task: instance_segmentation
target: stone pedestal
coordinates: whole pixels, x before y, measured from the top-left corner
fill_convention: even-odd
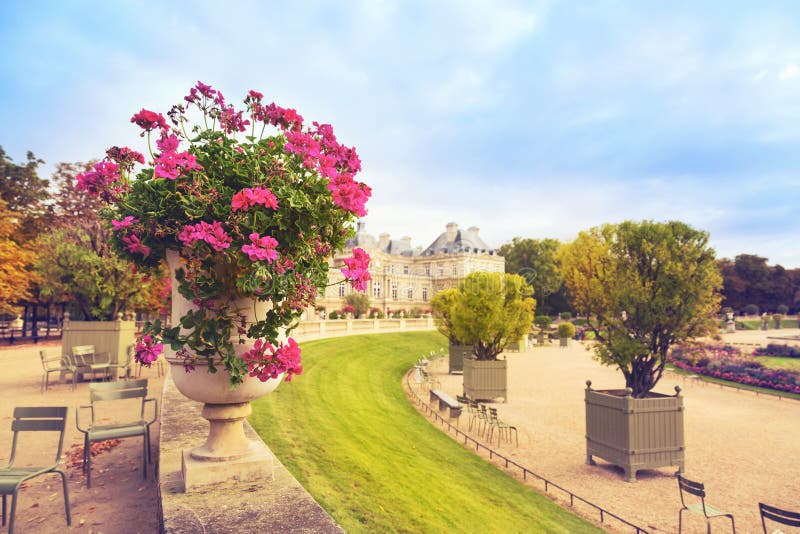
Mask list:
[[[182,450],[181,471],[184,492],[189,492],[202,487],[221,483],[232,480],[239,482],[252,482],[260,480],[274,480],[274,458],[264,443],[256,440],[248,440],[247,453],[239,457],[223,461],[203,460],[196,458],[195,453],[199,448],[187,453],[186,449]]]

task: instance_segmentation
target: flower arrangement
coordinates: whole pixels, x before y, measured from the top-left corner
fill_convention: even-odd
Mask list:
[[[366,215],[365,203],[372,193],[367,185],[354,179],[362,166],[355,149],[340,144],[330,125],[314,122],[309,126],[295,110],[265,103],[261,92],[249,91],[242,111],[227,103],[221,92],[198,81],[181,104],[173,106],[166,116],[143,108],[130,119],[141,128],[150,150],[149,158],[128,148],[112,147],[94,169],[78,177],[78,186],[102,197],[108,204],[102,213],[112,227],[115,245],[141,268],[157,268],[170,250],[179,257],[179,267],[174,270],[176,292],[194,306],[167,326],[158,321],[147,324],[136,351],[136,360],[147,366],[154,361],[162,344],[176,352],[189,372],[201,360],[213,374],[220,366],[228,372],[233,387],[249,375],[265,381],[284,374],[287,381],[301,372],[300,350],[293,339],[282,340],[283,332],[290,333],[305,308],[313,306],[318,292],[328,284],[328,258],[343,247],[356,217]],[[365,290],[370,256],[357,248],[341,273],[357,290]],[[258,302],[265,311],[249,321]],[[250,303],[248,310],[236,305],[243,300]],[[236,352],[237,345],[243,345],[250,350]]]

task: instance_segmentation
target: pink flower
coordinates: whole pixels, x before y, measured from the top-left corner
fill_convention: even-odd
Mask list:
[[[186,225],[178,235],[178,239],[186,245],[191,245],[197,241],[203,241],[207,243],[216,251],[221,251],[230,247],[232,239],[225,231],[221,222],[215,221],[211,224],[201,221],[195,225]]]
[[[110,148],[106,152],[107,156],[121,166],[126,167],[132,167],[134,163],[144,164],[145,162],[144,156],[140,153],[127,147],[117,147],[115,146]]]
[[[113,231],[117,231],[124,228],[128,227],[135,223],[140,222],[132,216],[127,216],[122,220],[120,221],[112,219],[111,222]]]
[[[270,263],[277,259],[279,253],[275,249],[278,245],[278,241],[270,236],[260,237],[258,233],[253,232],[248,236],[253,244],[247,244],[242,246],[242,251],[247,254],[251,261],[266,261]]]
[[[334,203],[341,208],[349,212],[362,217],[367,214],[365,205],[371,195],[371,188],[365,184],[354,180],[350,174],[341,174],[336,178],[331,180],[327,187],[331,192]]]
[[[263,188],[247,188],[238,192],[233,195],[231,203],[233,211],[242,210],[246,210],[250,207],[259,204],[263,205],[274,210],[278,208],[278,201],[274,194],[269,189]]]
[[[177,136],[173,134],[167,136],[167,132],[164,132],[160,138],[156,142],[157,147],[163,152],[175,152],[180,144],[180,141]]]
[[[168,129],[168,126],[162,114],[143,109],[131,118],[131,122],[136,124],[145,130],[148,131],[155,129],[155,128]]]
[[[127,246],[125,248],[131,253],[141,253],[144,257],[148,256],[150,252],[150,248],[143,244],[141,242],[137,236],[132,234],[133,235],[127,236],[122,238],[123,243]]]
[[[353,257],[343,259],[346,267],[341,269],[341,271],[347,281],[351,283],[352,287],[358,291],[366,291],[366,282],[372,279],[368,271],[370,258],[367,252],[360,248],[353,248]]]
[[[293,338],[289,338],[285,344],[281,343],[278,348],[257,338],[252,349],[241,356],[248,366],[248,374],[252,377],[256,377],[263,382],[272,379],[276,379],[282,374],[286,375],[285,381],[291,381],[293,375],[302,374],[301,357],[301,350]]]
[[[135,349],[135,360],[139,363],[148,367],[157,360],[159,355],[163,352],[163,343],[153,344],[154,340],[151,335],[144,335],[137,341]]]
[[[263,98],[263,94],[259,92],[254,90],[249,90],[248,94],[252,99],[257,100],[262,100]]]

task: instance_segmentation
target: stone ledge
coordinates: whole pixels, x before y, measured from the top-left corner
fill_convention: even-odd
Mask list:
[[[181,471],[182,449],[203,444],[208,431],[208,422],[199,415],[202,405],[182,396],[168,375],[164,383],[162,400],[158,476],[162,524],[162,531],[169,534],[210,533],[260,533],[267,532],[340,533],[344,532],[275,457],[274,461],[274,478],[259,482],[227,481],[184,493]],[[245,423],[246,435],[252,439],[261,440],[249,424]]]

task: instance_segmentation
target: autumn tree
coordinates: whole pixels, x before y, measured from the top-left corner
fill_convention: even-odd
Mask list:
[[[714,250],[708,246],[708,234],[680,222],[660,223],[645,221],[606,225],[581,232],[575,241],[563,247],[560,254],[562,272],[571,295],[575,309],[588,315],[587,326],[592,329],[598,342],[594,347],[596,356],[603,364],[616,366],[625,377],[626,386],[632,389],[634,398],[644,397],[657,384],[663,373],[669,348],[676,343],[715,332],[717,327],[714,315],[719,308],[722,280],[716,263]]]
[[[0,145],[0,198],[7,204],[7,208],[17,213],[18,221],[18,227],[13,238],[17,243],[22,244],[32,241],[42,230],[48,226],[50,211],[49,204],[50,194],[48,190],[49,182],[39,177],[38,172],[38,166],[44,162],[36,157],[31,151],[27,153],[25,163],[16,164]]]
[[[6,201],[0,199],[0,314],[7,315],[16,315],[15,304],[31,299],[31,287],[35,280],[35,276],[30,267],[33,263],[35,257],[33,253],[19,245],[13,238],[19,227],[19,214],[8,209]]]
[[[475,272],[470,274],[459,284],[458,295],[452,307],[452,319],[453,331],[457,339],[466,344],[472,344],[474,353],[478,360],[494,360],[510,343],[516,343],[529,331],[533,321],[536,302],[533,297],[534,291],[522,276],[495,272]]]

